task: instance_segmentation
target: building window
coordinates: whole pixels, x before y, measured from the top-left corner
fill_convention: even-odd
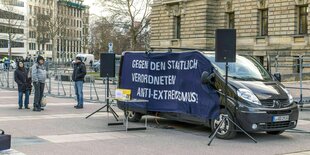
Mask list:
[[[174,31],[173,38],[176,39],[180,39],[181,37],[181,17],[179,16],[174,16],[174,22],[173,27],[174,25]]]
[[[8,48],[8,40],[0,39],[0,48]]]
[[[32,7],[33,6],[29,5],[29,13],[32,14]]]
[[[23,2],[20,0],[1,0],[0,3],[4,4],[5,5],[9,5],[21,7],[24,7],[24,2]]]
[[[255,57],[258,62],[263,66],[264,66],[264,56],[257,56]]]
[[[29,38],[36,38],[36,32],[32,31],[29,31]]]
[[[265,10],[259,10],[259,16],[260,20],[259,21],[260,25],[259,30],[259,35],[262,36],[267,36],[268,34],[268,9],[263,9]]]
[[[22,42],[14,42],[14,41],[10,44],[12,44],[11,47],[14,48],[23,48],[24,47],[24,43]]]
[[[231,29],[234,29],[235,25],[235,16],[234,12],[231,12],[227,13],[227,27]]]
[[[6,26],[1,26],[0,24],[0,33],[9,33],[10,32],[16,34],[24,34],[24,29],[15,28]]]
[[[298,29],[298,34],[307,34],[307,28],[308,24],[307,24],[308,8],[307,10],[308,6],[299,6],[299,9],[298,14],[299,12],[298,24],[299,28]]]
[[[52,45],[48,44],[47,45],[47,51],[52,51]]]
[[[20,20],[24,20],[24,16],[13,12],[2,10],[0,8],[0,18],[7,19],[13,19]]]
[[[36,50],[36,44],[34,43],[29,43],[29,50]]]

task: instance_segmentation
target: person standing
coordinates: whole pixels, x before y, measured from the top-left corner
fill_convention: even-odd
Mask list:
[[[10,59],[6,57],[3,58],[4,65],[5,69],[4,67],[5,70],[9,70],[10,64]]]
[[[90,63],[90,69],[93,70],[93,60],[90,60],[89,65]]]
[[[74,88],[75,86],[75,93],[77,98],[77,102],[78,102],[76,106],[73,107],[77,109],[82,109],[83,107],[83,88],[84,78],[86,74],[86,69],[85,65],[82,61],[82,58],[80,57],[76,57],[76,60],[74,66],[74,70],[72,75],[72,79],[75,83]]]
[[[29,71],[28,71],[25,69],[23,61],[20,61],[18,64],[18,68],[15,70],[14,75],[14,79],[15,81],[18,85],[18,99],[19,109],[22,109],[23,105],[23,94],[25,94],[24,107],[25,109],[29,109],[29,105],[28,107],[29,101],[29,96],[31,89],[31,79],[28,75]]]
[[[33,111],[37,111],[40,112],[41,110],[45,110],[41,107],[41,101],[43,96],[45,83],[46,79],[46,72],[44,64],[45,61],[43,57],[39,55],[36,62],[33,64],[32,69],[32,79],[35,91],[34,98],[34,106]]]

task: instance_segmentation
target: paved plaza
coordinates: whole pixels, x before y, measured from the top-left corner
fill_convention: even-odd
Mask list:
[[[162,119],[158,119],[159,124],[155,124],[155,117],[149,117],[149,121],[147,130],[126,132],[124,126],[107,126],[108,122],[114,121],[110,113],[109,120],[106,112],[97,113],[86,120],[85,117],[92,112],[104,105],[103,103],[97,103],[85,102],[85,109],[74,109],[75,100],[71,98],[59,98],[48,96],[48,104],[44,111],[40,112],[35,112],[25,109],[19,110],[17,104],[17,90],[0,89],[0,128],[12,135],[12,149],[7,151],[1,152],[0,155],[87,155],[108,155],[112,154],[129,155],[141,155],[150,154],[159,155],[172,154],[185,155],[226,154],[247,155],[262,154],[266,155],[283,154],[288,154],[301,155],[310,154],[310,110],[304,109],[300,114],[300,119],[296,129],[287,131],[281,135],[274,136],[263,133],[250,134],[259,141],[256,144],[240,132],[235,139],[227,140],[215,139],[211,146],[207,146],[209,139],[210,129],[206,127]],[[140,126],[144,125],[143,119],[140,123],[130,123],[131,126]],[[123,112],[114,106],[118,114],[123,118]],[[33,95],[29,100],[33,102]],[[310,107],[307,103],[304,107]]]

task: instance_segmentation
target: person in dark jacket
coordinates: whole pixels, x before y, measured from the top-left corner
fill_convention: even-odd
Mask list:
[[[82,61],[82,58],[80,57],[76,57],[76,60],[74,66],[74,70],[72,75],[72,79],[75,83],[74,88],[75,86],[75,93],[77,98],[77,102],[78,102],[76,106],[73,107],[77,109],[82,109],[83,107],[83,88],[84,78],[86,74],[86,69],[85,65]]]
[[[23,61],[20,61],[18,64],[18,68],[15,70],[14,75],[14,79],[15,81],[18,85],[18,99],[19,109],[22,109],[23,105],[23,94],[25,94],[24,107],[25,109],[29,109],[29,105],[28,107],[29,101],[29,96],[31,89],[31,80],[30,76],[28,76],[29,71],[28,71],[25,69]]]
[[[37,61],[32,67],[32,79],[35,91],[34,98],[34,106],[33,111],[37,111],[40,112],[41,110],[45,110],[41,107],[41,103],[43,96],[44,90],[46,78],[46,70],[44,64],[45,61],[43,57],[42,56],[38,56]]]

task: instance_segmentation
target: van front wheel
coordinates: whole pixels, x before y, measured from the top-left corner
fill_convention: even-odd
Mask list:
[[[222,124],[219,128],[218,132],[216,133],[216,137],[223,139],[231,139],[235,137],[236,135],[235,127],[233,123],[228,120],[229,119],[224,119],[225,118],[224,116],[228,116],[231,120],[233,120],[232,116],[229,111],[224,110],[226,109],[222,109],[221,108],[219,117],[216,119],[211,121],[211,125],[212,131],[215,131],[216,129],[220,124],[223,119],[224,120]]]
[[[139,122],[141,120],[142,116],[142,114],[137,112],[131,111],[127,111],[128,119],[128,121],[133,122]]]

